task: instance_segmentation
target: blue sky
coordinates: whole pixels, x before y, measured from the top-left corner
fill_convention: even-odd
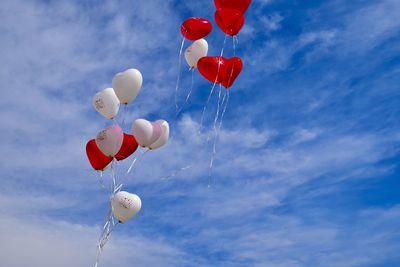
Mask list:
[[[91,170],[85,154],[85,143],[110,123],[98,114],[91,105],[92,95],[111,84],[111,79],[116,73],[131,67],[140,69],[145,79],[141,93],[127,109],[125,131],[129,131],[130,123],[137,118],[170,120],[172,135],[169,144],[146,155],[135,172],[127,176],[122,172],[130,165],[129,160],[121,164],[119,175],[125,183],[125,189],[140,196],[144,205],[138,216],[115,230],[101,258],[101,266],[168,266],[373,267],[400,266],[400,220],[399,169],[400,121],[400,4],[399,0],[311,1],[260,0],[253,2],[246,15],[246,23],[239,35],[237,54],[243,59],[244,69],[231,89],[230,100],[218,141],[211,188],[207,187],[211,147],[204,145],[211,128],[217,100],[215,94],[208,108],[205,132],[198,134],[201,112],[212,85],[195,72],[192,97],[181,115],[175,119],[174,94],[181,37],[179,29],[183,20],[194,15],[213,20],[213,1],[96,1],[37,1],[7,0],[0,3],[1,115],[0,148],[2,152],[0,198],[0,266],[14,267],[25,266],[90,266],[95,262],[96,244],[107,209],[107,192],[101,188],[98,174]],[[213,23],[214,29],[208,38],[210,55],[219,55],[225,35]],[[190,72],[182,69],[180,100],[183,100],[190,84]],[[192,166],[173,177],[162,179],[184,166]],[[231,42],[228,38],[225,55],[233,55]]]

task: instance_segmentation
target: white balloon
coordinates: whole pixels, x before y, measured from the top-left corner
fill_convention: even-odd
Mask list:
[[[112,199],[111,203],[112,205],[114,215],[119,221],[121,223],[125,222],[133,217],[140,211],[142,203],[141,204],[141,199],[136,194],[132,194],[128,192],[124,191],[119,191],[121,192],[116,193]]]
[[[197,62],[198,62],[200,58],[207,56],[208,50],[208,44],[206,40],[204,39],[200,39],[195,41],[185,50],[185,58],[187,62],[188,65],[192,68],[196,68],[197,66]]]
[[[115,156],[119,151],[122,145],[123,141],[123,130],[117,125],[111,125],[98,133],[95,140],[98,147],[106,156]]]
[[[117,114],[119,110],[120,102],[113,89],[114,88],[107,88],[99,92],[93,97],[93,101],[92,102],[94,107],[100,114],[109,119],[110,119],[114,118]]]
[[[112,81],[112,85],[116,94],[119,99],[123,104],[127,104],[133,100],[138,94],[140,90],[142,85],[143,79],[142,75],[139,70],[135,69],[129,69],[119,73],[115,75]]]
[[[158,138],[156,142],[152,143],[149,147],[151,149],[155,149],[160,147],[167,143],[167,142],[169,138],[169,125],[167,121],[163,120],[158,120],[154,123],[158,123],[161,127],[162,132],[160,137]]]
[[[158,123],[148,121],[144,119],[138,119],[136,120],[135,120],[132,126],[132,132],[139,145],[143,147],[148,147],[159,139],[162,133],[161,125]]]

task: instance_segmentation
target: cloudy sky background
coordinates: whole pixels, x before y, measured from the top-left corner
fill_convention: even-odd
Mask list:
[[[246,23],[239,36],[237,53],[244,61],[243,71],[231,89],[230,101],[220,134],[213,171],[212,186],[208,188],[208,166],[212,148],[206,141],[211,129],[217,98],[215,93],[207,111],[204,132],[198,133],[201,112],[212,85],[195,72],[192,97],[180,116],[175,117],[174,95],[181,37],[179,27],[183,20],[194,15],[213,20],[214,1],[167,1],[159,0],[137,1],[37,1],[7,0],[0,3],[0,49],[1,69],[0,125],[1,174],[0,201],[0,266],[85,267],[94,264],[98,237],[107,211],[108,193],[100,186],[98,173],[92,171],[85,154],[85,143],[110,123],[93,110],[91,99],[96,92],[111,85],[111,79],[116,73],[131,67],[140,69],[144,77],[142,92],[126,112],[124,130],[129,131],[131,122],[140,117],[152,120],[162,118],[171,122],[171,141],[163,148],[147,153],[134,173],[124,174],[131,160],[119,165],[119,178],[125,182],[125,190],[138,194],[144,203],[139,215],[127,223],[117,227],[103,253],[100,266],[186,266],[351,267],[383,267],[400,266],[400,167],[400,4],[398,0],[314,1],[255,0],[246,14]],[[225,35],[215,25],[209,38],[209,55],[219,55]],[[180,100],[184,99],[190,83],[190,74],[184,66],[182,72]],[[229,38],[224,55],[233,55],[232,44]],[[104,180],[109,182],[109,173],[104,173]]]

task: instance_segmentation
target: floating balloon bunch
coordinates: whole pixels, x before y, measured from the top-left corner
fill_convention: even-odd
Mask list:
[[[111,172],[111,181],[109,211],[98,246],[98,253],[95,267],[98,265],[100,255],[104,246],[108,240],[109,236],[116,225],[115,219],[120,223],[124,223],[133,217],[140,211],[142,203],[140,198],[136,195],[125,191],[121,191],[123,184],[118,182],[118,178],[116,174],[116,166],[117,162],[127,159],[136,151],[139,146],[143,148],[141,155],[135,158],[128,170],[127,175],[132,168],[147,151],[156,149],[166,144],[169,138],[169,125],[167,121],[163,120],[158,120],[153,122],[143,119],[138,119],[133,122],[132,126],[131,133],[125,133],[115,119],[119,111],[121,103],[126,106],[135,99],[141,90],[143,79],[141,73],[136,69],[127,69],[129,70],[116,74],[112,80],[112,88],[107,88],[97,93],[93,98],[93,105],[96,110],[106,118],[112,121],[112,124],[98,133],[95,139],[89,140],[86,146],[86,151],[88,159],[93,169],[101,172],[101,177],[103,172],[110,166]]]
[[[245,20],[244,15],[251,3],[251,0],[214,0],[216,8],[214,16],[215,21],[218,26],[225,34],[224,43],[219,56],[207,56],[208,50],[208,42],[204,39],[212,30],[212,25],[210,21],[204,18],[192,17],[184,21],[181,26],[181,31],[183,38],[179,55],[179,70],[176,87],[175,96],[175,103],[178,114],[187,102],[191,94],[193,86],[193,72],[196,67],[200,74],[207,80],[213,84],[202,113],[200,124],[200,131],[202,126],[205,113],[216,85],[219,84],[218,101],[213,127],[214,135],[213,151],[210,161],[209,179],[211,176],[213,162],[216,151],[216,143],[222,123],[223,117],[227,108],[229,97],[229,90],[225,91],[221,101],[222,91],[222,86],[227,89],[231,87],[241,72],[243,65],[241,58],[236,56],[236,48],[237,36],[244,24]],[[180,109],[177,101],[178,97],[180,79],[181,57],[185,40],[195,41],[185,50],[185,59],[192,72],[192,83],[188,94],[182,107]],[[233,57],[229,58],[223,57],[227,36],[232,36],[233,50]]]
[[[156,149],[166,144],[169,138],[169,123],[164,120],[149,121],[144,119],[135,119],[130,132],[124,132],[116,120],[121,104],[125,107],[134,100],[141,90],[143,78],[139,70],[135,69],[129,69],[123,72],[116,74],[112,80],[112,86],[97,93],[93,98],[93,106],[99,113],[112,122],[109,126],[99,132],[94,139],[89,140],[86,146],[87,157],[93,169],[102,173],[107,169],[111,169],[111,180],[108,215],[98,245],[98,252],[95,266],[98,265],[100,255],[113,229],[117,225],[116,221],[123,223],[134,217],[141,210],[142,202],[138,195],[121,190],[123,186],[116,174],[117,163],[128,158],[137,151],[138,147],[142,147],[140,155],[135,157],[126,174],[130,173],[147,151]],[[229,98],[229,90],[242,70],[243,64],[241,58],[236,56],[236,48],[237,36],[245,22],[244,15],[252,0],[214,0],[216,8],[214,18],[217,25],[225,34],[224,43],[219,56],[208,56],[208,43],[204,38],[212,32],[212,25],[210,21],[204,18],[193,17],[186,20],[181,24],[182,41],[179,56],[179,73],[177,79],[175,95],[175,107],[178,115],[188,100],[193,88],[193,77],[195,69],[207,80],[213,83],[206,103],[204,107],[200,125],[202,126],[205,111],[217,84],[219,84],[218,103],[214,121],[214,138],[213,151],[210,162],[210,178],[214,158],[216,151],[216,143]],[[191,87],[183,105],[179,107],[178,102],[181,62],[184,45],[186,39],[194,42],[185,51],[185,58],[192,75]],[[227,36],[232,36],[233,46],[233,57],[229,58],[223,57]],[[222,86],[226,89],[221,102]],[[122,123],[124,127],[125,118]]]

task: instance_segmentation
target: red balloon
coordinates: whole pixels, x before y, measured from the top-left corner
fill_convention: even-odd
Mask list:
[[[100,171],[104,170],[113,159],[113,157],[106,156],[97,146],[94,138],[87,143],[86,148],[86,153],[90,163],[92,167],[96,170],[100,170]]]
[[[193,17],[184,21],[181,26],[181,32],[184,37],[190,40],[194,41],[202,38],[206,36],[210,33],[212,29],[212,25],[210,21],[203,18]]]
[[[251,3],[251,0],[214,0],[215,5],[217,9],[222,8],[228,8],[235,9],[239,11],[243,14],[245,13]]]
[[[117,154],[114,156],[118,161],[123,160],[128,157],[135,152],[138,147],[138,144],[134,136],[129,134],[124,133],[123,142],[121,147]]]
[[[242,60],[238,57],[234,57],[229,59],[222,57],[217,56],[211,57],[213,56],[208,56],[200,59],[198,63],[198,69],[201,74],[209,81],[213,83],[221,83],[226,88],[230,88],[240,73],[242,69],[243,65]]]
[[[222,81],[222,85],[226,88],[229,88],[234,82],[240,73],[242,69],[243,65],[242,60],[238,57],[234,57],[229,59],[225,59],[225,65],[224,76]]]
[[[225,58],[216,56],[205,56],[207,57],[202,57],[198,62],[197,66],[200,73],[209,81],[213,83],[219,83],[222,81],[223,77]]]
[[[217,24],[223,32],[229,35],[234,36],[238,34],[244,24],[244,18],[243,14],[239,11],[234,9],[224,8],[219,8],[215,13],[215,20]]]

